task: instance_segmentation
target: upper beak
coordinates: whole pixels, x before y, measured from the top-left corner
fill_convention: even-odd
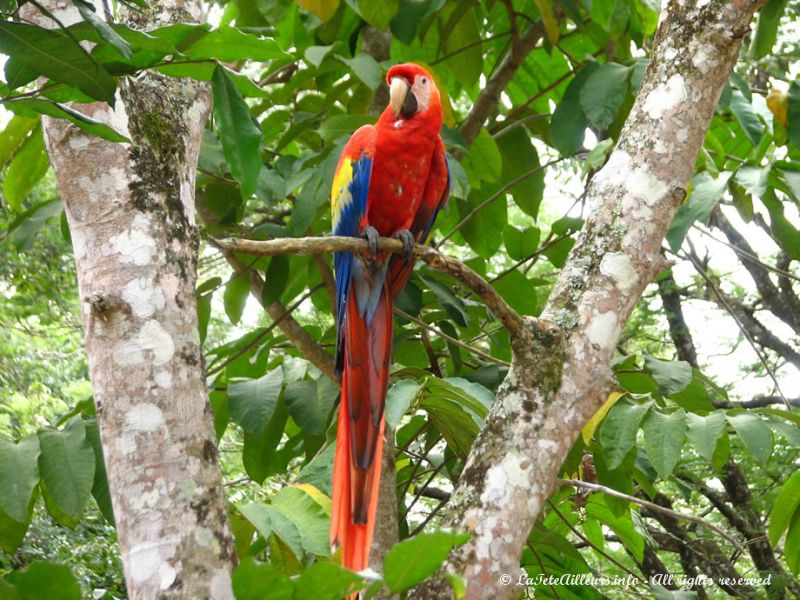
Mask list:
[[[411,91],[409,83],[404,78],[396,77],[391,80],[390,87],[390,104],[396,118],[401,114],[407,118],[412,116],[417,110],[417,99]]]
[[[390,87],[390,105],[394,113],[395,117],[399,116],[410,88],[408,83],[404,78],[396,77],[391,80]]]

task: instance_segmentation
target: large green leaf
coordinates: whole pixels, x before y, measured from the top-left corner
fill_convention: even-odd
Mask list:
[[[781,536],[789,527],[793,517],[800,506],[800,470],[793,473],[783,485],[775,500],[769,515],[769,520],[768,535],[770,543],[776,547]]]
[[[469,152],[469,156],[473,166],[477,171],[478,176],[482,179],[488,181],[496,181],[502,176],[503,163],[503,159],[497,143],[486,128],[482,128],[470,147]]]
[[[447,20],[447,25],[440,24],[440,30],[447,26],[447,32],[444,38],[444,50],[447,55],[447,65],[453,73],[460,84],[466,88],[470,88],[478,82],[482,72],[483,62],[483,53],[477,42],[481,40],[481,35],[476,18],[476,10],[467,2],[450,4],[453,8],[449,11],[449,7],[442,11],[442,21]]]
[[[243,197],[247,198],[255,192],[258,186],[258,179],[262,164],[260,149],[261,131],[250,115],[249,109],[226,70],[221,66],[217,66],[212,76],[213,114],[219,131],[224,153],[233,175],[240,185]]]
[[[739,90],[734,90],[732,94],[730,107],[736,118],[748,137],[754,145],[758,145],[763,134],[764,127],[759,118],[752,105],[743,95]]]
[[[329,534],[330,517],[319,503],[301,487],[290,486],[283,489],[271,499],[271,505],[291,522],[295,527],[299,534],[300,545],[304,551],[319,556],[330,556]]]
[[[683,361],[664,361],[654,358],[649,355],[645,355],[644,363],[646,368],[657,382],[659,391],[663,396],[668,396],[679,392],[691,383],[693,374],[690,364]]]
[[[249,270],[243,270],[234,275],[226,285],[223,297],[224,309],[231,323],[235,325],[239,323],[243,314],[249,294],[251,281]]]
[[[79,415],[69,420],[62,430],[47,428],[41,429],[38,434],[41,451],[39,459],[39,466],[42,478],[41,484],[44,498],[49,512],[59,523],[72,527],[76,525],[82,515],[92,490],[95,473],[95,453],[87,438],[84,423]]]
[[[603,64],[592,73],[579,91],[579,101],[584,114],[599,128],[604,129],[613,123],[624,101],[628,88],[628,79],[630,72],[630,68],[614,62]]]
[[[68,106],[44,99],[36,98],[26,98],[7,102],[4,107],[22,116],[32,117],[41,114],[67,120],[88,133],[115,142],[130,142],[129,139],[106,124],[91,118]]]
[[[519,181],[508,190],[516,203],[526,214],[536,217],[543,196],[545,172],[539,163],[539,156],[531,141],[530,136],[524,128],[520,126],[512,129],[497,139],[497,145],[500,151],[502,159],[502,171],[500,183],[507,186],[513,181]]]
[[[550,127],[553,146],[564,156],[570,156],[583,145],[586,128],[589,124],[589,120],[581,107],[580,100],[581,91],[585,84],[601,65],[593,61],[587,63],[575,76],[568,86],[561,101],[556,107],[551,119]]]
[[[703,172],[692,178],[690,192],[688,198],[675,217],[666,236],[667,241],[673,251],[677,252],[680,248],[687,233],[696,220],[702,221],[708,218],[712,210],[717,204],[726,188],[732,172],[721,172],[718,177],[714,178],[708,172]]]
[[[223,26],[205,34],[183,50],[184,55],[193,60],[214,59],[225,62],[234,62],[246,60],[259,61],[267,61],[287,57],[274,39],[262,38],[255,35],[243,32],[235,27],[227,26]]]
[[[293,584],[289,578],[282,574],[270,564],[257,562],[251,557],[246,557],[240,563],[232,574],[233,589],[236,600],[292,600],[294,589]]]
[[[530,256],[537,250],[539,244],[540,234],[539,228],[531,227],[526,227],[523,231],[511,225],[507,225],[503,231],[503,238],[509,257],[515,260],[521,260]]]
[[[242,462],[246,473],[254,482],[261,483],[269,475],[277,471],[279,462],[276,449],[282,438],[289,414],[283,399],[279,398],[273,414],[264,429],[259,434],[252,434],[245,432],[242,454]]]
[[[609,411],[599,430],[599,440],[605,451],[606,462],[609,469],[614,469],[619,466],[635,443],[639,424],[652,405],[651,401],[639,403],[630,398],[626,397],[617,402]]]
[[[773,446],[773,440],[772,433],[762,419],[756,415],[751,413],[740,413],[734,415],[728,414],[727,418],[751,455],[762,465],[766,464],[772,452]]]
[[[644,550],[644,539],[635,526],[629,511],[619,515],[615,514],[607,504],[607,499],[601,497],[597,494],[593,494],[587,503],[585,509],[587,515],[594,518],[609,527],[637,560],[641,561]]]
[[[800,79],[795,79],[790,85],[788,93],[788,104],[787,111],[788,117],[786,127],[789,140],[796,148],[800,148]]]
[[[86,433],[86,438],[93,448],[95,460],[95,471],[92,489],[92,494],[101,512],[109,523],[114,524],[115,522],[103,452],[99,429],[97,421],[93,419],[84,422]]]
[[[244,505],[237,506],[242,515],[255,526],[258,531],[265,539],[275,533],[297,558],[301,558],[303,554],[300,534],[295,524],[273,505],[252,502]]]
[[[78,9],[83,19],[93,27],[103,39],[113,46],[121,55],[128,59],[132,59],[132,49],[129,43],[113,29],[109,23],[97,14],[95,6],[86,0],[73,0],[73,2]]]
[[[435,280],[429,277],[420,277],[428,286],[440,304],[445,310],[453,321],[462,326],[467,326],[469,322],[469,318],[464,302],[449,289]]]
[[[397,12],[399,5],[398,0],[358,0],[357,4],[359,13],[369,23],[375,27],[382,30],[388,28],[390,22]]]
[[[300,599],[329,600],[339,600],[363,588],[365,584],[364,580],[352,572],[332,562],[317,562],[304,570],[296,582],[296,588],[295,597]]]
[[[469,535],[442,531],[420,534],[412,538],[407,539],[393,546],[384,559],[384,580],[391,591],[396,593],[404,591],[421,582],[434,573],[439,568],[453,548],[461,545],[469,539]]]
[[[76,87],[89,96],[113,105],[117,81],[74,40],[63,33],[53,30],[47,30],[34,26],[5,20],[0,22],[0,51],[15,58],[19,63],[41,75]]]
[[[37,436],[29,435],[22,439],[17,444],[0,438],[0,488],[2,492],[0,496],[0,508],[6,515],[15,520],[24,523],[30,519],[35,488],[39,481],[39,473],[37,464],[40,450]]]
[[[685,440],[687,427],[686,414],[681,408],[671,413],[664,413],[654,410],[649,412],[643,424],[643,432],[644,446],[650,461],[661,479],[666,479],[671,475],[680,458],[682,448]]]
[[[711,413],[706,416],[702,416],[691,412],[687,413],[687,417],[688,429],[687,434],[689,442],[702,457],[711,462],[718,439],[724,432],[726,428],[725,411],[718,410]]]
[[[275,411],[283,382],[283,373],[281,368],[274,368],[259,379],[237,379],[230,382],[228,389],[230,413],[232,417],[243,429],[247,433],[255,435],[260,434]]]
[[[329,117],[323,122],[318,131],[320,135],[327,144],[345,135],[349,136],[353,133],[360,127],[374,122],[374,118],[367,115],[356,115],[344,114]]]
[[[23,117],[15,114],[6,125],[2,132],[0,132],[0,169],[4,168],[6,164],[12,157],[31,131],[38,123],[38,117],[34,119]]]
[[[289,412],[296,423],[309,435],[323,435],[336,399],[339,393],[339,388],[327,378],[321,377],[315,381],[303,380],[290,383],[286,388],[284,395]]]
[[[21,598],[25,600],[81,600],[81,589],[79,583],[72,574],[68,566],[47,561],[36,561],[23,571],[13,571],[5,578],[15,586]]]
[[[49,166],[49,160],[45,147],[40,124],[31,133],[14,155],[8,167],[3,184],[3,192],[7,203],[12,210],[19,210],[25,198],[45,174]]]
[[[787,4],[787,0],[769,0],[760,10],[758,14],[758,21],[755,34],[754,34],[750,48],[753,58],[758,59],[762,58],[769,54],[775,44],[777,37],[778,26]]]

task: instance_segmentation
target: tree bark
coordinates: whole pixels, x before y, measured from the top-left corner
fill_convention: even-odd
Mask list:
[[[195,299],[198,234],[194,211],[195,168],[203,128],[211,105],[206,84],[147,72],[121,82],[114,110],[102,103],[80,106],[80,110],[130,136],[132,145],[111,143],[86,134],[66,121],[43,118],[46,143],[66,208],[76,260],[88,359],[129,598],[233,598],[230,574],[236,560],[218,462],[211,412],[206,389]],[[139,28],[200,19],[200,5],[168,0],[128,16],[129,25]],[[71,2],[51,2],[48,7],[66,25],[81,19]]]
[[[609,365],[617,340],[644,287],[663,266],[660,254],[661,241],[681,203],[707,128],[759,1],[671,2],[665,4],[650,64],[636,101],[609,161],[590,183],[586,196],[594,206],[542,315],[542,321],[553,324],[549,329],[528,319],[512,339],[513,359],[510,372],[500,388],[484,429],[476,441],[444,519],[447,524],[470,534],[470,540],[451,554],[444,568],[465,576],[468,599],[513,597],[521,590],[502,584],[501,575],[510,574],[513,582],[519,572],[519,559],[529,532],[554,487],[559,468],[582,427],[606,397],[613,381]],[[449,585],[441,577],[421,585],[415,592],[415,598],[450,598]]]

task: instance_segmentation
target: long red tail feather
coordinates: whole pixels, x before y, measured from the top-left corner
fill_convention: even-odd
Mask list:
[[[359,315],[356,294],[350,294],[345,325],[345,354],[333,480],[331,543],[333,550],[342,549],[342,565],[356,572],[367,567],[376,515],[380,477],[384,427],[384,404],[388,378],[392,339],[392,308],[391,293],[387,282],[384,286],[375,315],[369,324]]]

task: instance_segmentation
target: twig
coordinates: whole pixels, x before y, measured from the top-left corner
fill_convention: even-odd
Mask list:
[[[413,255],[422,260],[436,270],[451,275],[466,285],[503,324],[513,338],[523,325],[523,319],[480,275],[459,261],[444,255],[432,247],[416,244],[413,250]],[[367,241],[361,238],[332,236],[328,237],[285,238],[264,241],[235,238],[215,240],[215,244],[227,251],[262,256],[270,256],[278,254],[315,254],[325,252],[350,252],[367,254],[368,248]],[[393,238],[380,238],[378,247],[380,251],[399,254],[403,252],[403,245],[401,241]]]
[[[711,523],[699,517],[678,512],[643,499],[623,493],[608,487],[601,485],[573,479],[562,479],[558,478],[557,483],[562,486],[571,486],[578,487],[602,493],[634,503],[649,509],[649,510],[669,515],[675,518],[684,520],[701,525],[714,532],[730,543],[736,548],[741,551],[743,550],[741,544],[718,527]]]

